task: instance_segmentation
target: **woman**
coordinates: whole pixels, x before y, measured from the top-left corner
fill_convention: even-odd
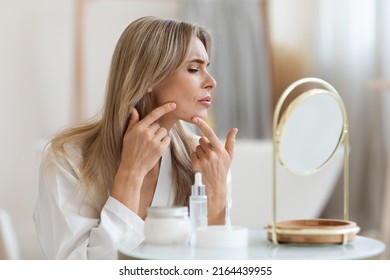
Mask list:
[[[48,259],[116,259],[118,246],[125,239],[136,247],[143,239],[143,226],[147,208],[152,205],[187,205],[195,172],[201,172],[208,196],[209,224],[224,224],[227,206],[227,178],[233,155],[234,139],[238,129],[233,129],[228,133],[225,145],[221,143],[206,122],[207,110],[211,104],[210,92],[217,84],[207,70],[211,49],[211,37],[207,30],[200,26],[175,20],[165,20],[152,17],[144,17],[133,22],[125,29],[118,42],[113,55],[104,106],[100,116],[89,122],[62,132],[52,140],[41,167],[39,195],[34,215],[39,241],[45,255]],[[182,121],[195,124],[205,135],[199,138],[185,130]]]

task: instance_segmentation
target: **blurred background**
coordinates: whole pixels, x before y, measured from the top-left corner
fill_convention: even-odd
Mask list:
[[[327,80],[338,90],[346,105],[350,124],[350,218],[362,228],[362,234],[390,242],[390,14],[390,1],[378,0],[107,0],[0,0],[0,207],[9,213],[20,249],[20,257],[24,259],[42,259],[36,239],[32,215],[38,190],[38,172],[42,146],[59,130],[94,116],[101,106],[112,53],[120,34],[130,22],[142,16],[151,15],[196,21],[210,29],[215,37],[215,47],[210,70],[218,82],[210,120],[221,139],[233,125],[239,128],[238,140],[250,139],[259,140],[270,139],[273,108],[284,89],[292,82],[302,77],[315,76]],[[342,187],[335,187],[320,217],[342,218]],[[389,252],[383,257],[390,258]]]

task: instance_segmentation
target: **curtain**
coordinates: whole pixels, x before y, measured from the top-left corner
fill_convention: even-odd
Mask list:
[[[216,42],[210,67],[210,71],[218,83],[213,95],[213,108],[212,114],[216,132],[219,137],[226,137],[227,132],[233,127],[239,128],[238,137],[243,138],[268,138],[271,134],[271,107],[270,84],[270,72],[268,43],[266,39],[265,25],[259,0],[185,0],[183,4],[183,15],[188,20],[196,22],[207,27],[212,32]]]
[[[384,221],[389,224],[390,182],[385,182],[390,180],[388,167],[389,159],[390,141],[389,134],[390,104],[383,99],[389,99],[389,94],[385,95],[372,85],[377,78],[390,78],[388,62],[390,61],[389,42],[390,21],[385,17],[385,12],[390,10],[389,1],[355,0],[317,0],[317,9],[318,20],[314,22],[315,30],[315,51],[313,67],[316,75],[330,82],[339,92],[345,103],[349,119],[350,151],[349,159],[350,199],[349,207],[350,211],[350,220],[355,220],[362,230],[361,234],[384,238],[379,232],[384,230]],[[327,218],[342,218],[343,196],[342,182],[339,183],[323,215]],[[388,198],[384,199],[386,193]]]

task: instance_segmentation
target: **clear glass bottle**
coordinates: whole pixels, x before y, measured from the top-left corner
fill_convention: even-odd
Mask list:
[[[192,193],[190,197],[189,208],[190,206],[190,218],[192,230],[192,234],[194,235],[197,228],[200,227],[206,227],[208,224],[208,219],[207,198],[205,189],[205,185],[202,184],[202,174],[198,172],[195,175],[195,181],[192,187]]]
[[[145,220],[144,231],[145,237],[145,241],[151,244],[165,245],[174,244],[183,244],[188,243],[191,231],[191,227],[190,222],[188,216],[188,207],[161,207],[149,207],[147,210],[147,216]]]

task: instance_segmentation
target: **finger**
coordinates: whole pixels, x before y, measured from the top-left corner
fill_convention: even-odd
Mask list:
[[[235,138],[238,132],[238,129],[236,128],[232,128],[229,132],[226,139],[225,146],[226,151],[229,153],[231,159],[233,158],[234,150],[234,148]]]
[[[195,150],[196,153],[199,159],[204,157],[205,156],[205,152],[200,145],[198,145]]]
[[[170,144],[170,136],[168,135],[166,136],[161,140],[161,144],[163,148],[164,152],[166,149]]]
[[[191,160],[194,173],[195,172],[200,172],[200,169],[198,167],[198,163],[199,159],[196,153],[197,152],[193,152],[191,155]]]
[[[204,151],[206,152],[208,149],[212,148],[210,142],[208,141],[206,137],[202,137],[199,139],[199,143],[203,150]]]
[[[168,135],[168,134],[167,130],[163,127],[161,127],[156,131],[155,136],[156,140],[160,141],[164,140],[162,139]]]
[[[151,133],[156,134],[160,127],[161,126],[157,123],[152,123],[154,124],[150,125],[148,129]]]
[[[134,126],[139,120],[139,114],[136,108],[134,106],[132,109],[131,107],[130,114],[130,120],[128,126],[130,128]]]
[[[221,144],[218,138],[215,134],[211,127],[202,119],[198,117],[194,117],[193,120],[194,124],[201,130],[204,135],[210,142],[213,147],[217,147],[221,145]]]
[[[176,104],[172,102],[170,102],[158,107],[148,114],[142,121],[147,127],[148,127],[161,117],[167,113],[171,112],[172,111],[176,108]]]
[[[170,138],[168,135],[162,139],[158,146],[154,147],[156,148],[155,153],[156,151],[156,155],[161,156],[163,155],[169,146],[170,144]]]
[[[194,162],[195,161],[199,159],[199,158],[196,152],[193,152],[191,155],[191,159],[193,164]]]

